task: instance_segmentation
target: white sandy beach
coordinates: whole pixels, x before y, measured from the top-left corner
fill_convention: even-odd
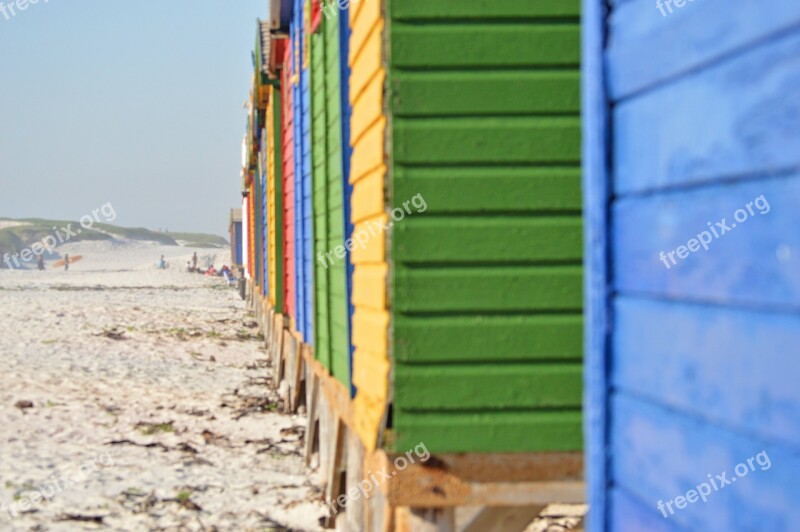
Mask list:
[[[269,374],[262,342],[235,289],[222,280],[184,272],[193,249],[140,243],[116,244],[97,242],[68,244],[58,251],[85,257],[68,271],[49,269],[45,272],[0,270],[0,354],[5,366],[0,375],[0,530],[250,530],[281,529],[316,530],[323,511],[319,489],[310,483],[299,454],[304,418],[278,414],[278,399],[264,383]],[[216,255],[215,266],[228,262],[227,250],[197,250],[199,256]],[[162,253],[173,266],[161,271],[154,266]]]

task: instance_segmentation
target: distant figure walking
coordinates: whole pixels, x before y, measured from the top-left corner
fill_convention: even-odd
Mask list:
[[[65,271],[67,271],[69,270],[69,266],[70,260],[69,254],[65,254],[65,259],[64,257],[65,263]]]
[[[197,270],[198,258],[197,253],[195,252],[192,257],[192,270],[195,271]]]
[[[45,270],[45,265],[43,255],[39,255],[37,259],[37,264],[38,270],[43,271]]]
[[[166,269],[166,265],[165,256],[163,255],[161,255],[159,263],[159,269]]]

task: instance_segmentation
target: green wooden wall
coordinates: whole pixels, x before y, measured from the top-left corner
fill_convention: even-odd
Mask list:
[[[339,26],[337,19],[323,18],[321,26],[311,38],[312,134],[312,170],[314,220],[315,300],[315,354],[322,364],[349,389],[350,381],[348,314],[345,259],[336,258],[332,252],[339,246],[344,246],[343,173]],[[334,263],[324,256],[329,253]]]
[[[391,158],[389,185],[392,209],[421,194],[428,208],[394,223],[391,242],[393,273],[390,298],[393,302],[391,343],[394,377],[392,447],[404,451],[423,441],[432,452],[500,452],[582,449],[582,233],[580,171],[580,11],[579,0],[387,0]]]
[[[271,185],[275,189],[268,192],[271,198],[270,214],[273,218],[272,227],[274,232],[271,236],[275,256],[270,258],[270,264],[273,269],[270,290],[270,296],[275,309],[279,313],[284,313],[284,281],[283,264],[284,260],[283,251],[283,173],[282,148],[283,144],[282,125],[282,100],[280,87],[276,85],[271,92],[272,120],[273,143],[270,151],[273,161],[273,176]]]

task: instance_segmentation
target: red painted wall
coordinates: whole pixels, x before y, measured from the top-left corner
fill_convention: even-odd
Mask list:
[[[291,47],[287,46],[284,55],[284,65],[281,84],[283,110],[282,114],[283,122],[283,155],[282,159],[283,167],[282,177],[283,183],[284,260],[284,298],[286,313],[296,320],[295,298],[296,291],[295,274],[295,256],[294,173],[293,103],[291,78],[292,74],[291,63]]]

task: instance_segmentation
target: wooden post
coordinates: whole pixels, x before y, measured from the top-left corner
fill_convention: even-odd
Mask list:
[[[335,508],[337,512],[331,512],[324,520],[324,528],[334,528],[336,521],[336,516],[343,508],[337,500],[343,491],[342,474],[345,451],[345,439],[347,431],[346,426],[329,407],[330,424],[326,423],[331,429],[327,435],[321,432],[320,437],[325,438],[328,442],[330,461],[325,469],[326,473],[326,502],[330,507]]]
[[[281,377],[291,386],[295,376],[293,372],[296,370],[296,360],[298,355],[297,351],[298,349],[296,337],[288,330],[284,330],[283,355],[283,364],[285,368],[286,374]],[[292,393],[290,389],[284,398],[284,413],[292,413],[291,397]]]
[[[315,447],[317,436],[317,420],[319,409],[319,384],[318,379],[310,368],[306,365],[307,401],[307,422],[305,434],[305,440],[304,457],[306,466],[310,466],[311,460]]]
[[[364,530],[366,526],[366,497],[379,487],[371,485],[372,481],[364,478],[364,468],[365,450],[357,434],[353,430],[348,430],[347,441],[346,470],[346,491],[348,498],[345,516],[347,530]],[[370,482],[370,485],[362,485],[362,480],[365,484]]]

